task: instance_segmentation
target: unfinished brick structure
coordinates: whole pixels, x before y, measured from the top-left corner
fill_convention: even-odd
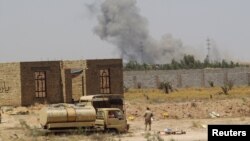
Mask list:
[[[78,101],[81,95],[85,95],[102,94],[123,94],[123,84],[122,59],[104,59],[102,60],[88,60],[66,61],[47,61],[31,62],[9,63],[0,63],[0,106],[3,105],[26,106],[31,105],[35,103],[63,103],[61,102],[70,103],[73,101]]]

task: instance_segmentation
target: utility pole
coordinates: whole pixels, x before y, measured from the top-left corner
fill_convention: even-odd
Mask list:
[[[211,39],[207,38],[207,49],[208,53],[207,51],[207,57],[206,58],[209,63],[210,61],[210,50],[211,48],[210,47],[211,43],[210,45],[210,40]]]
[[[143,53],[143,44],[144,43],[140,42],[141,52],[141,63],[144,64]]]

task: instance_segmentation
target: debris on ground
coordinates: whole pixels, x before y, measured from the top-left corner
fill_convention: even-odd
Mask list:
[[[29,112],[28,108],[24,107],[18,107],[14,109],[8,114],[13,115],[25,115],[29,114]]]
[[[217,113],[213,111],[214,112],[209,113],[209,116],[212,118],[216,118],[221,116]]]
[[[131,121],[132,121],[136,118],[134,116],[130,115],[129,117],[128,115],[128,120]]]
[[[1,108],[1,112],[4,113],[8,112],[6,113],[11,112],[12,112],[14,108],[14,106],[2,106]]]
[[[174,134],[175,135],[186,134],[186,131],[180,130],[176,129],[178,130],[173,130],[170,128],[165,128],[164,131],[160,131],[159,134],[162,135],[167,135]]]
[[[163,112],[162,115],[164,119],[167,118],[168,118],[169,114],[167,112]]]

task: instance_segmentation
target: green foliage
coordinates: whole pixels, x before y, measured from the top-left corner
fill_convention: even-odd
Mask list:
[[[194,69],[213,68],[230,68],[239,67],[241,66],[248,67],[248,65],[241,65],[232,61],[229,62],[225,60],[220,61],[222,62],[217,61],[215,62],[211,62],[207,59],[206,58],[203,62],[199,60],[196,60],[194,56],[192,55],[184,55],[184,57],[180,60],[176,61],[178,60],[173,59],[172,58],[171,63],[165,64],[147,64],[145,63],[141,64],[136,61],[130,61],[124,65],[124,70],[168,70],[187,69]]]

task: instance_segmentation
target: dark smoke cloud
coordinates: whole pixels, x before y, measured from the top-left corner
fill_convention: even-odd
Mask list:
[[[103,40],[105,40],[115,45],[119,48],[121,55],[125,60],[136,60],[140,62],[151,63],[169,63],[173,58],[177,60],[182,58],[187,49],[185,48],[180,40],[174,38],[170,35],[164,35],[160,40],[156,40],[152,38],[149,34],[148,28],[147,21],[144,17],[140,15],[139,10],[136,6],[136,0],[105,0],[101,5],[101,13],[98,17],[98,25],[94,28],[94,32]]]

